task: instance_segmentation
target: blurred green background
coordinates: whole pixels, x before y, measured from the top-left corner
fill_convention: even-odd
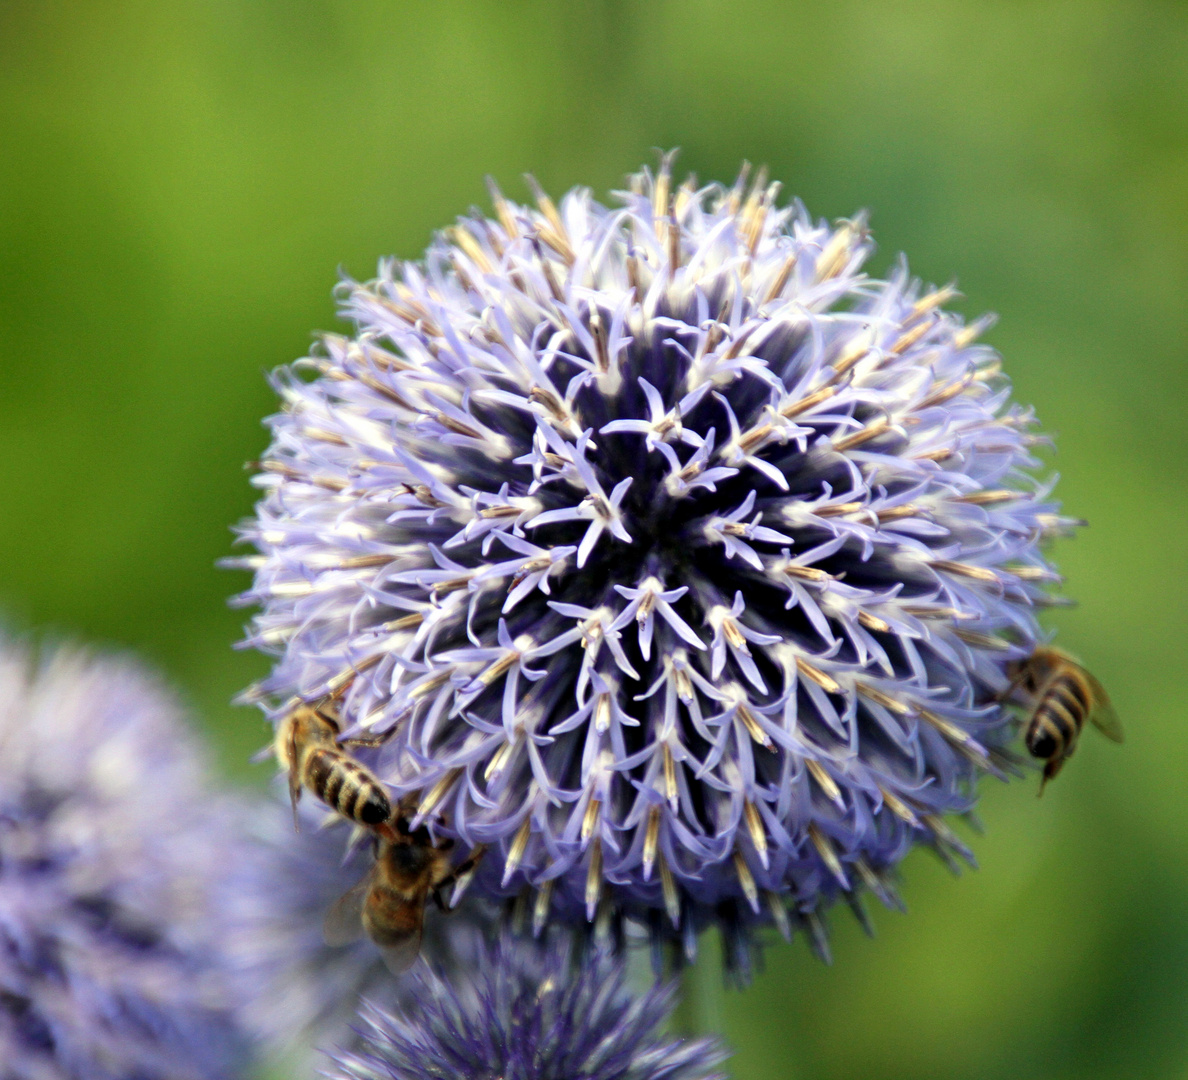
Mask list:
[[[245,616],[224,602],[246,579],[213,567],[254,500],[242,466],[265,446],[260,420],[274,405],[261,373],[305,353],[313,329],[333,328],[336,268],[367,277],[381,254],[418,255],[434,230],[485,198],[485,172],[522,199],[521,173],[531,169],[554,194],[581,182],[604,194],[661,147],[681,146],[680,168],[730,181],[743,157],[764,164],[819,216],[871,208],[881,272],[901,249],[926,281],[959,280],[967,316],[993,310],[1003,319],[988,339],[1004,353],[1019,396],[1057,436],[1064,506],[1093,525],[1056,553],[1080,608],[1056,613],[1061,643],[1081,655],[1112,692],[1129,736],[1120,750],[1093,736],[1041,802],[1031,781],[986,788],[980,872],[955,881],[924,853],[904,865],[908,917],[877,913],[878,940],[867,943],[847,915],[835,914],[835,967],[821,967],[801,943],[770,949],[765,973],[721,1008],[738,1080],[1188,1077],[1188,730],[1185,714],[1184,432],[1188,387],[1188,6],[1178,2],[743,2],[739,0],[397,3],[374,0],[0,0],[0,491],[0,605],[10,626],[134,647],[167,670],[211,727],[228,774],[258,783],[269,770],[245,760],[267,737],[258,715],[227,702],[263,668],[259,658],[229,651]]]

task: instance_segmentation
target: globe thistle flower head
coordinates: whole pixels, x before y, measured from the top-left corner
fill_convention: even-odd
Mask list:
[[[977,775],[997,768],[1013,727],[998,700],[1010,662],[1031,653],[1051,571],[1039,544],[1067,524],[1031,470],[1032,414],[1013,404],[996,355],[945,305],[952,290],[923,291],[901,264],[886,281],[861,273],[872,245],[864,220],[815,223],[798,203],[780,208],[774,183],[672,187],[667,157],[657,174],[639,173],[610,209],[579,188],[556,204],[538,191],[535,206],[513,205],[494,188],[495,219],[475,213],[438,237],[421,264],[384,261],[376,281],[342,287],[354,337],[326,336],[319,354],[275,376],[284,403],[258,481],[266,493],[243,535],[256,545],[252,643],[279,655],[273,673],[253,691],[277,717],[295,700],[334,696],[346,730],[386,737],[373,767],[436,830],[487,850],[474,886],[492,896],[530,893],[537,923],[625,914],[691,939],[711,921],[734,933],[761,922],[815,921],[829,900],[865,887],[892,903],[887,874],[917,843],[967,855],[944,818],[971,809]]]
[[[0,653],[0,1075],[18,1080],[224,1080],[243,1062],[246,1043],[234,1015],[247,990],[224,943],[224,867],[242,857],[231,807],[209,790],[194,743],[162,688],[132,665],[60,649],[35,668],[23,652],[4,644]]]
[[[460,1076],[484,1080],[722,1080],[714,1067],[724,1056],[719,1045],[711,1039],[684,1040],[665,1037],[658,1030],[672,1009],[673,989],[654,985],[639,997],[626,990],[622,963],[604,952],[589,955],[580,969],[574,967],[563,945],[546,947],[504,936],[491,945],[474,936],[469,974],[446,978],[427,965],[419,965],[408,1005],[401,1012],[389,1012],[371,1004],[362,1008],[359,1049],[333,1055],[336,1069],[326,1074],[336,1080],[420,1080],[424,1077]]]

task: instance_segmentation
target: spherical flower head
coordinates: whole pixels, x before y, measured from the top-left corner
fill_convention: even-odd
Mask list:
[[[471,1080],[722,1080],[714,1067],[724,1056],[718,1044],[710,1039],[686,1040],[665,1037],[658,1030],[672,1009],[672,988],[654,986],[637,997],[626,988],[622,963],[603,952],[588,956],[579,969],[573,965],[564,946],[545,947],[505,936],[489,946],[474,936],[469,973],[446,978],[426,964],[417,968],[411,1000],[403,1011],[388,1012],[373,1004],[363,1007],[360,1049],[335,1055],[332,1080],[422,1080],[426,1077],[464,1076]]]
[[[317,355],[275,375],[284,404],[257,481],[267,492],[244,536],[256,545],[253,643],[280,656],[256,694],[278,717],[297,699],[332,698],[347,731],[387,739],[371,761],[387,784],[439,832],[487,849],[474,887],[494,896],[529,892],[537,924],[627,913],[691,940],[702,924],[809,923],[832,898],[865,887],[890,902],[887,874],[916,843],[964,853],[944,817],[971,809],[977,775],[996,770],[1014,727],[999,701],[1010,662],[1031,654],[1051,572],[1039,544],[1066,525],[1032,470],[1031,414],[1012,404],[995,352],[974,342],[981,328],[943,310],[952,290],[923,291],[901,264],[887,281],[860,272],[872,246],[863,220],[815,224],[800,205],[778,206],[776,184],[672,188],[667,158],[657,174],[640,173],[610,209],[582,190],[518,207],[494,190],[495,220],[475,213],[435,239],[422,264],[383,262],[378,280],[342,288],[354,337],[326,337]]]
[[[126,660],[96,660],[79,651],[58,650],[34,666],[25,652],[0,644],[0,1075],[17,1080],[223,1080],[234,1074],[246,1045],[234,1016],[243,988],[224,943],[225,867],[242,856],[231,808],[210,790],[197,749],[172,700],[155,681]]]

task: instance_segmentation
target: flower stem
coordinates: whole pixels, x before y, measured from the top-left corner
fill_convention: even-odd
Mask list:
[[[697,960],[683,969],[680,975],[680,992],[672,1023],[675,1031],[689,1037],[711,1034],[722,1035],[724,1028],[723,1002],[724,978],[719,936],[716,930],[708,930],[702,936],[699,943]]]

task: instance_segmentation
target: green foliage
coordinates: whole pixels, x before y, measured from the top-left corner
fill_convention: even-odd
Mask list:
[[[833,217],[870,207],[882,271],[900,249],[928,281],[960,280],[966,314],[1001,313],[989,341],[1003,351],[1018,394],[1058,436],[1064,507],[1093,526],[1056,553],[1080,608],[1056,614],[1060,643],[1083,657],[1111,691],[1130,738],[1121,749],[1087,734],[1076,759],[1037,803],[1032,782],[986,792],[980,873],[956,882],[919,854],[904,869],[910,917],[876,914],[877,943],[835,915],[835,967],[822,969],[801,945],[770,949],[766,974],[723,1006],[738,1078],[1168,1077],[1188,1068],[1188,875],[1175,855],[1188,841],[1181,782],[1188,763],[1181,650],[1188,631],[1181,535],[1188,321],[1188,8],[1162,0],[1058,3],[722,0],[405,4],[387,0],[15,0],[0,6],[0,341],[4,407],[0,602],[12,623],[134,647],[166,667],[208,719],[231,773],[258,781],[268,769],[244,764],[267,734],[255,715],[226,702],[262,669],[259,657],[229,652],[243,616],[224,607],[244,578],[213,568],[253,498],[241,466],[266,445],[259,421],[274,405],[260,373],[305,352],[311,328],[332,328],[335,267],[366,277],[381,254],[418,255],[433,230],[485,198],[483,173],[520,194],[519,173],[532,169],[554,193],[584,182],[603,194],[658,147],[683,146],[680,167],[729,181],[743,158],[763,163],[817,214]]]

